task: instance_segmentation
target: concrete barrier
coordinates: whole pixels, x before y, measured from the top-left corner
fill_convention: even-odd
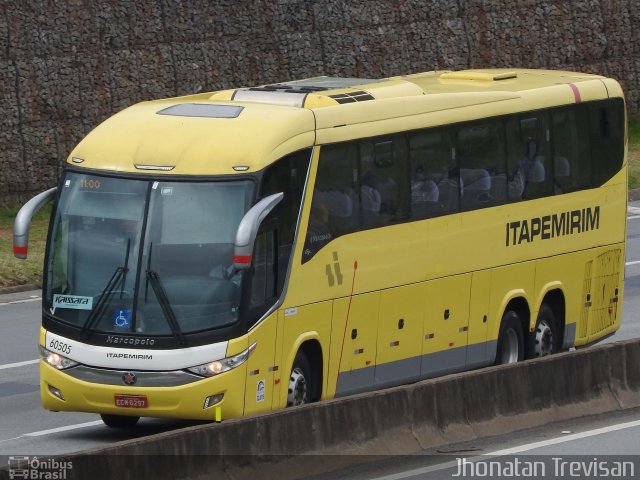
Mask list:
[[[193,427],[117,443],[102,448],[55,458],[59,461],[70,461],[73,466],[66,478],[100,480],[209,478],[224,479],[255,478],[257,467],[262,478],[296,478],[303,467],[308,474],[328,471],[363,459],[360,454],[392,455],[412,453],[423,449],[536,426],[555,421],[640,406],[640,340],[631,340],[555,355],[547,358],[444,377],[401,387],[329,401],[264,415]],[[8,478],[7,468],[0,472],[0,478]]]

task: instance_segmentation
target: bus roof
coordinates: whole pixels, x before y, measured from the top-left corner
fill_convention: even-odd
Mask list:
[[[444,124],[495,115],[623,95],[617,82],[598,75],[544,70],[510,69],[473,69],[475,70],[429,72],[378,79],[319,77],[276,84],[206,93],[140,103],[124,110],[105,121],[87,136],[71,153],[67,162],[82,167],[109,171],[195,175],[220,175],[259,170],[286,154],[313,145]]]

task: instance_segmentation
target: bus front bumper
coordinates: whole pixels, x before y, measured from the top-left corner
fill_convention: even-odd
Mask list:
[[[68,411],[131,416],[203,420],[215,420],[216,407],[220,407],[223,419],[238,417],[243,414],[244,396],[245,365],[211,378],[207,378],[183,385],[166,387],[136,386],[103,384],[85,381],[74,377],[63,370],[59,370],[40,360],[40,392],[42,405],[45,409],[53,411]],[[207,399],[220,394],[224,395],[219,402],[206,404]]]

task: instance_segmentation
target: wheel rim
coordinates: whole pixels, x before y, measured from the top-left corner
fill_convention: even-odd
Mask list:
[[[289,382],[288,391],[288,406],[296,406],[308,403],[308,394],[307,383],[302,370],[297,367],[293,369]]]
[[[545,319],[542,319],[539,324],[536,331],[535,342],[535,356],[540,357],[552,354],[553,353],[554,345],[553,331],[549,322]]]
[[[505,331],[505,335],[501,357],[501,363],[504,364],[511,363],[515,363],[518,361],[519,353],[519,345],[517,332],[512,328],[510,328]]]

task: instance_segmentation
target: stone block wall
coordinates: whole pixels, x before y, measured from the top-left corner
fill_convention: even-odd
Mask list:
[[[68,151],[91,129],[114,112],[138,101],[238,86],[268,83],[318,75],[379,77],[437,69],[459,69],[479,67],[513,67],[566,69],[604,74],[619,79],[625,89],[631,114],[636,114],[640,105],[640,0],[513,0],[505,3],[486,0],[36,0],[4,0],[0,8],[0,204],[21,201],[55,184]]]

